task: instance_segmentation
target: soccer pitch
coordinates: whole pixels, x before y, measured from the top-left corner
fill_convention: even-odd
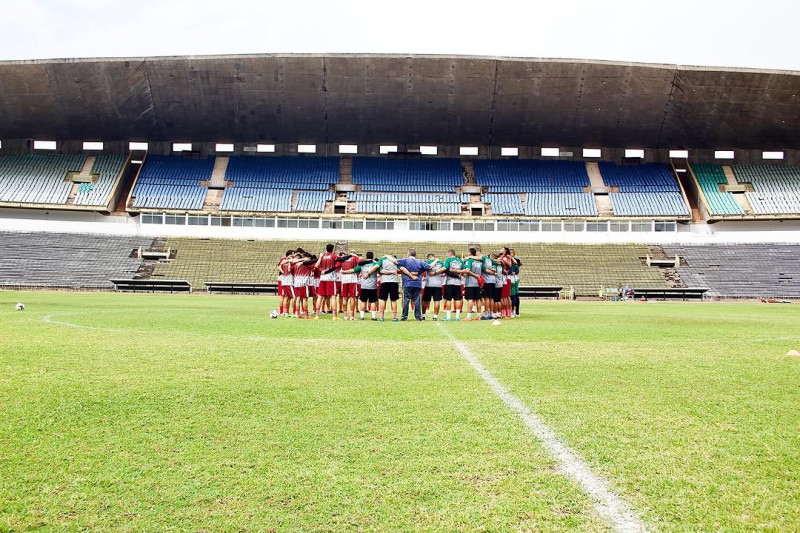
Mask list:
[[[551,452],[471,365],[459,344],[536,416],[654,531],[800,531],[800,358],[784,355],[800,346],[800,306],[746,303],[522,302],[522,317],[493,327],[489,322],[435,323],[268,319],[278,300],[270,297],[31,292],[0,292],[0,531],[47,530],[138,531],[607,531],[614,525],[596,511],[596,501],[562,471]],[[25,302],[26,311],[14,311],[15,302]]]

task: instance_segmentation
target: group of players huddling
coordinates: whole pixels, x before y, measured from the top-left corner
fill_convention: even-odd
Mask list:
[[[317,256],[299,248],[287,251],[279,262],[278,294],[281,298],[279,315],[286,317],[318,319],[321,313],[331,312],[334,320],[356,320],[356,311],[360,320],[364,320],[368,311],[372,321],[384,321],[387,304],[391,307],[392,321],[398,322],[397,302],[400,298],[401,280],[403,294],[402,321],[407,321],[411,306],[416,320],[425,320],[430,309],[434,321],[439,319],[440,306],[444,300],[445,321],[461,321],[462,310],[466,313],[464,321],[519,317],[519,270],[522,264],[513,250],[505,247],[498,251],[481,256],[476,248],[469,248],[467,256],[459,257],[453,249],[449,249],[447,258],[441,259],[429,252],[426,262],[416,258],[416,249],[409,249],[407,257],[399,259],[391,253],[377,258],[371,250],[362,257],[355,251],[335,253],[333,244],[327,244],[325,252]],[[461,308],[466,299],[466,309]]]

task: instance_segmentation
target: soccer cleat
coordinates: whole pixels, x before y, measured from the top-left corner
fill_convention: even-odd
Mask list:
[[[371,318],[371,321],[376,321],[379,319],[375,318]]]
[[[379,320],[380,322],[384,322],[385,320],[382,316]]]
[[[360,320],[363,321],[366,319],[363,317],[361,317]]]
[[[317,314],[315,315],[314,316],[314,320],[319,320],[319,315]]]
[[[398,322],[398,320],[396,317],[392,319],[392,322]]]
[[[473,319],[468,317],[464,319],[465,323],[467,321],[473,321],[471,320]]]
[[[438,319],[435,315],[432,319],[434,321],[438,321]]]
[[[338,318],[338,316],[334,316],[332,319],[333,321],[337,321],[341,319]]]
[[[442,321],[449,322],[452,320],[450,318],[446,318]]]
[[[456,322],[460,322],[460,318],[458,317],[456,317],[455,320]]]

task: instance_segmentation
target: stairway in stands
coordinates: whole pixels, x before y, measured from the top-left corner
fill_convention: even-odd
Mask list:
[[[215,212],[219,210],[220,205],[226,184],[225,175],[229,161],[229,157],[216,157],[215,162],[210,181],[208,183],[208,189],[202,210]]]
[[[596,162],[586,162],[586,168],[590,181],[592,190],[608,190],[604,182],[602,175]],[[599,217],[609,217],[613,216],[613,209],[609,195],[603,194],[595,194],[594,197]]]

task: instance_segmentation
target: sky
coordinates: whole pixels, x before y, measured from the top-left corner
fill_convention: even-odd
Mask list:
[[[123,57],[265,53],[369,53],[466,55],[590,59],[706,66],[800,70],[796,33],[800,4],[795,1],[673,0],[669,2],[620,0],[486,1],[414,0],[392,1],[250,0],[228,1],[210,0],[0,0],[0,60],[100,57]]]

